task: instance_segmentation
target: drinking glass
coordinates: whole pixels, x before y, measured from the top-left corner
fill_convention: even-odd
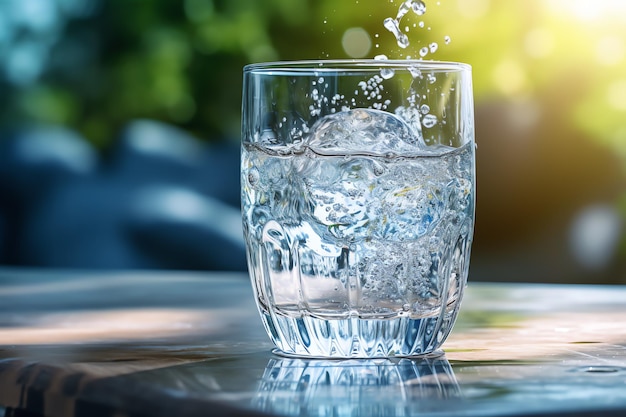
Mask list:
[[[326,60],[255,64],[244,67],[241,168],[242,213],[248,265],[257,306],[267,333],[281,354],[305,357],[336,358],[368,358],[425,355],[440,349],[456,319],[467,278],[474,223],[475,191],[475,150],[471,66],[452,62],[371,60],[337,61]]]

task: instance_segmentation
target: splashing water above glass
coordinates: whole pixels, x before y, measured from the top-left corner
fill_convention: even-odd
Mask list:
[[[402,32],[399,26],[399,20],[391,18],[384,19],[384,27],[393,34],[396,38],[398,45],[403,49],[409,47],[409,40],[407,35]]]
[[[391,17],[386,18],[384,21],[384,27],[394,35],[399,46],[404,49],[408,47],[410,43],[407,35],[401,31],[400,26],[401,21],[409,11],[413,11],[416,15],[421,16],[425,14],[426,10],[426,4],[421,0],[406,0],[400,5],[395,19]]]
[[[423,0],[404,0],[400,5],[395,18],[391,17],[384,19],[383,24],[386,29],[394,36],[399,47],[405,50],[410,46],[410,42],[408,34],[412,25],[405,25],[405,30],[402,32],[401,25],[402,21],[411,10],[417,16],[424,16],[427,10],[427,6]],[[439,48],[438,42],[431,42],[428,46],[420,48],[418,52],[421,59],[425,58],[430,53],[435,53]],[[413,24],[412,27],[426,28],[424,22],[420,20],[419,24]],[[451,37],[446,35],[443,39],[446,46],[451,42]],[[441,5],[438,1],[436,5]]]

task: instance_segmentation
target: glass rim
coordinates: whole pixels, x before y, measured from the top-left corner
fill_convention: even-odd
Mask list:
[[[335,59],[331,60],[317,59],[301,60],[279,61],[255,63],[249,64],[244,66],[244,73],[250,73],[267,75],[288,74],[307,74],[357,72],[363,72],[365,73],[379,71],[384,68],[395,69],[407,69],[410,67],[415,68],[421,71],[444,72],[471,72],[472,66],[466,63],[450,61],[426,61],[418,59],[411,60],[407,59],[392,59],[388,60],[366,59]]]

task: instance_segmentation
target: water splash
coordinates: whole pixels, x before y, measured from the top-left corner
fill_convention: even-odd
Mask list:
[[[413,65],[408,67],[408,70],[411,74],[414,79],[422,76],[421,71],[417,66],[413,66]]]
[[[397,41],[398,46],[404,49],[409,46],[409,41],[408,36],[401,31],[399,27],[399,23],[397,19],[394,19],[390,17],[385,19],[383,23],[385,28],[392,33],[395,37]]]
[[[424,2],[420,1],[414,1],[412,5],[412,10],[413,8],[414,13],[420,16],[426,13],[426,6]]]
[[[401,3],[395,18],[389,17],[385,19],[383,23],[385,28],[395,36],[398,46],[404,49],[408,47],[410,43],[408,37],[400,28],[400,22],[409,11],[413,11],[416,15],[421,16],[426,13],[426,4],[421,0],[406,0]],[[406,29],[407,33],[409,28],[407,25]]]
[[[402,21],[411,11],[417,16],[422,17],[427,11],[426,3],[422,0],[403,0],[399,7],[395,18],[391,17],[384,19],[383,24],[388,31],[393,34],[400,48],[405,49],[409,47],[410,43],[408,35],[411,27],[424,29],[426,27],[424,21],[420,19],[419,23],[408,24],[404,26],[404,32],[401,28]],[[432,42],[426,46],[420,48],[418,52],[421,59],[425,58],[429,54],[435,53],[439,48],[440,44],[436,42]],[[450,36],[445,35],[443,39],[445,45],[450,44],[451,40]],[[435,4],[440,5],[440,1]],[[429,26],[427,30],[432,30]],[[406,59],[410,59],[407,55]]]

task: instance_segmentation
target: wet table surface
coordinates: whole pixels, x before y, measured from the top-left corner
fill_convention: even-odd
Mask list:
[[[148,272],[88,273],[0,269],[0,416],[194,416],[217,415],[338,416],[503,416],[534,415],[583,416],[626,416],[626,287],[505,284],[470,284],[455,329],[444,346],[445,355],[422,359],[324,361],[291,359],[273,355],[254,305],[250,284],[245,274]]]

